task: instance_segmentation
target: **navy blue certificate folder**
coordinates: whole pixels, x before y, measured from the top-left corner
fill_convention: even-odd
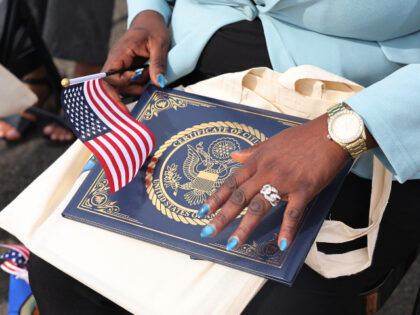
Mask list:
[[[281,202],[276,208],[271,210],[244,245],[232,251],[225,250],[227,239],[237,227],[244,212],[222,233],[213,238],[200,238],[200,231],[210,220],[196,218],[197,211],[204,201],[241,165],[231,159],[229,152],[246,148],[262,141],[286,128],[304,123],[302,119],[168,89],[161,89],[150,86],[133,109],[132,115],[152,131],[156,140],[155,148],[134,180],[111,196],[107,179],[100,165],[96,164],[63,212],[64,217],[162,246],[194,256],[248,272],[289,285],[293,282],[338,192],[348,170],[348,165],[337,176],[307,207],[301,220],[296,234],[288,249],[280,253],[276,240],[282,220],[285,203]]]

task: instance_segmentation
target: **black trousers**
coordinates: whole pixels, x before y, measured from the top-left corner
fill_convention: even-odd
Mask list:
[[[269,280],[244,310],[244,314],[283,314],[292,315],[320,314],[324,315],[347,314],[366,314],[367,303],[364,294],[373,290],[385,280],[388,284],[387,288],[379,298],[379,304],[383,304],[403,274],[410,259],[416,251],[420,238],[418,231],[420,220],[419,204],[420,180],[413,180],[403,184],[393,183],[391,196],[381,224],[373,260],[372,266],[359,274],[331,279],[325,279],[305,265],[300,272],[292,289]],[[260,21],[250,22],[244,21],[224,27],[215,34],[206,47],[194,72],[176,83],[189,84],[221,73],[244,70],[256,66],[264,66],[271,67]],[[28,265],[31,286],[42,314],[124,314],[126,311],[60,271],[33,254]],[[365,227],[368,223],[368,213],[370,197],[371,181],[349,174],[346,179],[342,189],[329,214],[329,218],[342,221],[353,227]],[[318,244],[320,250],[327,253],[340,253],[366,246],[366,238],[338,245]]]
[[[15,75],[20,78],[40,67],[44,66],[46,70],[46,77],[53,92],[58,96],[61,90],[60,77],[50,54],[41,36],[40,30],[27,4],[26,0],[5,0],[0,2],[0,63]],[[42,11],[43,6],[38,2],[36,8]]]
[[[36,24],[25,1],[23,0],[5,0],[0,2],[0,63],[17,76],[21,77],[39,67],[43,64],[43,58],[37,46],[42,40],[39,34],[37,39],[36,37],[37,33]]]
[[[101,64],[105,62],[108,51],[108,46],[112,25],[112,17],[114,5],[114,0],[74,0],[70,1],[50,0],[26,0],[31,8],[31,11],[36,13],[38,24],[42,25],[42,33],[49,50],[54,57],[72,60],[89,64]]]
[[[112,24],[112,16],[114,4],[114,0],[77,0],[69,1],[47,0],[2,0],[0,4],[0,63],[17,76],[21,77],[31,72],[45,63],[45,51],[49,51],[52,56],[90,64],[100,64],[105,62],[108,50],[108,45]],[[42,37],[42,33],[46,43],[46,48]]]

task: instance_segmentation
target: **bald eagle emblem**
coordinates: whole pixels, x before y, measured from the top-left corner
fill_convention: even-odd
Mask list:
[[[180,190],[186,191],[183,195],[186,202],[193,207],[204,203],[210,195],[214,193],[223,183],[225,180],[239,168],[240,164],[230,157],[230,153],[234,151],[240,150],[240,145],[237,140],[231,137],[222,137],[212,142],[206,150],[201,141],[194,146],[187,144],[187,156],[182,166],[183,175],[188,181],[181,183],[182,177],[177,173],[178,166],[174,162],[164,171],[164,187],[172,187],[174,197],[178,194]]]

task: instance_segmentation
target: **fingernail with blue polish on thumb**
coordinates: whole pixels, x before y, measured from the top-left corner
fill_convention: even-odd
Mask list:
[[[226,250],[230,251],[235,248],[238,244],[238,240],[237,237],[232,237],[234,238],[231,238],[228,242],[226,246]]]
[[[206,226],[202,229],[202,230],[200,234],[201,237],[204,238],[211,236],[214,232],[215,231],[213,226],[212,225],[208,225]]]
[[[288,244],[287,240],[286,239],[282,239],[280,243],[280,251],[283,251],[287,248]]]
[[[158,74],[157,76],[157,80],[160,87],[163,88],[166,86],[167,81],[164,75],[162,74]]]

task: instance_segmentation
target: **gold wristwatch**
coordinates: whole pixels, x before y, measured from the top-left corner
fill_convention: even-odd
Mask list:
[[[367,151],[365,127],[362,118],[357,113],[350,109],[345,107],[342,103],[330,107],[327,111],[328,115],[328,131],[329,135],[328,137],[334,141],[347,151],[355,159]]]

